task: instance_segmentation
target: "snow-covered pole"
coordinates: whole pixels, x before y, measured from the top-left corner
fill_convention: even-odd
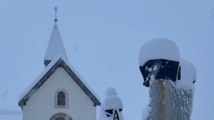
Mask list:
[[[165,39],[154,39],[147,43],[141,48],[140,53],[139,61],[140,65],[140,70],[143,76],[144,80],[144,86],[149,87],[149,93],[150,99],[148,115],[141,120],[148,120],[152,119],[159,120],[189,120],[191,115],[193,91],[190,86],[193,86],[193,81],[192,77],[185,77],[188,76],[195,76],[194,69],[187,69],[195,67],[188,63],[180,59],[179,51],[175,43],[169,40]],[[193,73],[193,74],[184,75],[186,72]],[[185,88],[180,86],[188,86],[186,90]],[[191,82],[188,84],[184,83],[187,81]],[[191,66],[187,68],[186,66]]]

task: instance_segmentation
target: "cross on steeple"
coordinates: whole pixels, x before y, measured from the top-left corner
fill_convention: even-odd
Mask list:
[[[58,21],[57,16],[57,6],[55,6],[54,9],[55,13],[55,17],[54,22],[57,22]]]

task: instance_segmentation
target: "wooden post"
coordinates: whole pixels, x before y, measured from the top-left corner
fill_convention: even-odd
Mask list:
[[[158,84],[159,83],[160,90],[160,94],[159,107],[159,114],[158,112],[159,116],[159,120],[165,120],[165,102],[164,104],[165,100],[165,87],[163,82],[165,81],[163,80],[159,80]]]

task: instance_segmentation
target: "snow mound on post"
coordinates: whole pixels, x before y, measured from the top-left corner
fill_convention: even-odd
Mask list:
[[[113,96],[117,96],[117,93],[115,89],[116,88],[110,87],[106,90],[106,97]]]
[[[178,80],[176,83],[177,88],[189,89],[193,89],[194,85],[193,87],[193,84],[196,80],[196,71],[195,66],[191,63],[183,59],[180,60],[181,72],[181,80]]]
[[[162,38],[155,38],[148,42],[143,45],[140,50],[139,55],[139,65],[142,65],[149,60],[154,59],[165,59],[175,61],[179,61],[180,57],[179,50],[176,44],[172,41],[168,39]]]
[[[121,99],[119,98],[115,89],[116,88],[110,87],[106,90],[106,97],[102,104],[102,107],[105,109],[112,109],[112,108],[116,109],[123,108],[123,104]]]
[[[116,118],[119,120],[124,120],[122,112],[123,108],[123,104],[122,101],[118,95],[115,89],[116,88],[111,87],[106,90],[106,96],[103,102],[102,102],[100,111],[99,115],[98,120],[113,120],[116,114],[117,116]]]

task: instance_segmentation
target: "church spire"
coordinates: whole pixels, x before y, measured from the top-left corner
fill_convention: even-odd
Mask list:
[[[56,57],[60,56],[65,60],[67,60],[67,56],[65,50],[62,40],[59,30],[57,23],[58,19],[57,18],[57,7],[54,8],[55,11],[54,26],[52,30],[52,31],[49,42],[47,48],[44,60],[45,67],[46,66]]]

